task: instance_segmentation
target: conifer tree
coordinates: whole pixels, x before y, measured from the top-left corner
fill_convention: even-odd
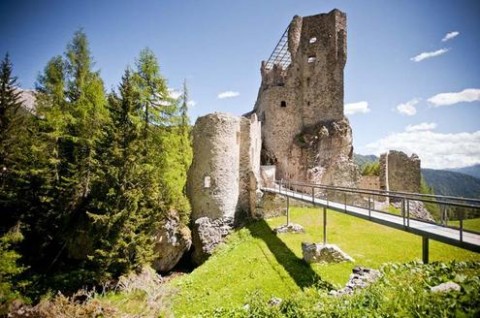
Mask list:
[[[7,53],[0,64],[0,213],[0,234],[6,232],[19,220],[21,208],[20,202],[23,198],[19,195],[23,174],[22,165],[25,161],[26,152],[23,146],[29,141],[26,137],[26,130],[24,125],[26,113],[22,108],[21,91],[18,87],[17,79],[13,74],[13,66]]]

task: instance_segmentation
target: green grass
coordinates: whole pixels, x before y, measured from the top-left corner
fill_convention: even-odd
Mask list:
[[[282,234],[277,236],[272,233],[271,228],[286,223],[286,217],[275,218],[265,221],[258,221],[230,236],[227,243],[212,257],[204,264],[188,275],[184,275],[169,282],[170,287],[177,289],[173,301],[173,309],[176,317],[190,317],[205,310],[212,310],[217,307],[232,308],[242,306],[247,296],[260,289],[263,295],[284,298],[291,296],[306,287],[318,284],[321,279],[338,286],[345,284],[352,269],[355,265],[379,268],[381,264],[388,262],[408,262],[421,259],[421,237],[328,210],[327,223],[327,241],[337,245],[344,251],[355,259],[355,263],[348,263],[325,265],[309,265],[301,260],[301,242],[322,242],[323,223],[321,210],[317,208],[292,208],[291,210],[291,222],[302,224],[306,230],[306,234]],[[430,241],[430,261],[469,260],[480,261],[480,254],[467,251],[437,242]]]
[[[474,218],[472,219],[468,219],[463,221],[463,228],[467,230],[471,230],[473,231],[480,232],[480,218]],[[448,226],[459,227],[460,225],[460,221],[448,221]]]

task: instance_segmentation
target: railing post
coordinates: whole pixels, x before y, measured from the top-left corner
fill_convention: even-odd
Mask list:
[[[369,217],[371,217],[371,195],[369,195],[368,206]]]
[[[424,236],[422,236],[422,259],[424,264],[428,264],[429,260],[429,241],[428,237]]]
[[[323,244],[326,245],[327,239],[327,233],[326,229],[327,225],[327,211],[326,207],[323,207]]]
[[[312,186],[312,204],[315,205],[315,188],[316,187]]]
[[[404,197],[403,196],[401,208],[401,212],[403,223],[404,227],[406,222],[405,217],[405,202],[406,198]]]
[[[407,227],[411,226],[410,225],[410,213],[409,204],[407,204]]]
[[[287,220],[287,226],[290,225],[289,209],[289,197],[287,194],[286,198],[287,196],[287,208],[286,212]]]
[[[460,242],[464,241],[463,240],[463,226],[464,212],[463,208],[461,208],[460,213]]]
[[[345,213],[347,211],[346,206],[347,205],[346,202],[347,204],[346,199],[346,194],[344,191],[344,207]]]

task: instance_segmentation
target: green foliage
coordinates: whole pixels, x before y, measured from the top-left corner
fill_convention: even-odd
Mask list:
[[[22,110],[21,92],[18,88],[17,78],[13,74],[13,66],[7,53],[4,58],[0,63],[0,222],[0,236],[16,224],[21,210],[18,203],[23,200],[20,189],[23,185],[22,164],[29,160],[25,146],[28,142],[28,136],[26,128],[26,112]]]
[[[27,282],[20,280],[20,274],[26,269],[17,263],[21,256],[19,253],[13,249],[13,245],[19,243],[23,238],[22,234],[20,233],[18,229],[13,229],[0,237],[0,315],[5,315],[8,311],[9,307],[13,300],[19,299],[23,298],[20,291],[25,289]]]
[[[282,301],[281,305],[272,305],[268,303],[268,298],[262,292],[256,291],[245,298],[247,305],[240,308],[231,309],[217,308],[213,310],[203,312],[199,317],[477,317],[480,313],[480,280],[478,275],[480,271],[480,263],[474,262],[433,263],[428,265],[413,262],[404,264],[387,264],[381,268],[381,277],[377,282],[362,290],[357,291],[352,295],[347,295],[335,297],[322,290],[311,288],[298,293]],[[432,293],[429,288],[448,281],[453,281],[461,286],[461,290],[441,293]]]
[[[127,69],[117,92],[112,92],[107,99],[99,72],[93,69],[94,64],[85,33],[77,31],[68,45],[64,55],[54,57],[47,63],[37,82],[36,114],[22,115],[23,125],[18,125],[16,114],[20,106],[17,93],[12,88],[16,81],[11,75],[11,65],[7,56],[2,64],[0,99],[1,164],[8,164],[8,179],[2,171],[0,187],[0,201],[2,226],[19,223],[26,238],[18,247],[30,269],[24,274],[34,278],[31,293],[35,298],[50,289],[70,291],[84,285],[94,285],[140,267],[152,261],[155,232],[166,217],[178,217],[186,224],[189,220],[190,207],[184,192],[187,171],[192,155],[188,117],[188,94],[186,88],[182,99],[176,100],[169,96],[166,81],[161,75],[158,61],[152,51],[146,49],[141,52],[134,70]]]
[[[379,176],[380,172],[380,165],[378,161],[375,162],[367,163],[366,164],[362,166],[362,173],[361,171],[362,176]]]

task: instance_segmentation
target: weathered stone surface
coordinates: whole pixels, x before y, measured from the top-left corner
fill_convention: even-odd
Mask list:
[[[415,193],[420,193],[421,169],[421,162],[419,158],[416,154],[412,154],[409,158],[404,152],[392,150],[380,156],[380,188],[389,191],[397,191]]]
[[[409,210],[408,212],[410,216],[410,218],[413,218],[426,221],[435,222],[434,218],[432,216],[428,210],[425,207],[424,203],[421,201],[412,201],[410,200],[408,204],[409,206]],[[402,203],[400,202],[393,202],[392,205],[397,208],[400,209],[402,208]]]
[[[258,206],[254,215],[254,218],[260,219],[264,219],[274,217],[285,215],[286,211],[286,200],[284,196],[277,195],[273,193],[267,192],[259,194]]]
[[[459,291],[461,290],[461,286],[454,282],[450,281],[449,282],[443,283],[439,285],[430,288],[431,292],[436,293],[444,293],[454,291]]]
[[[192,211],[191,217],[193,221],[205,216],[214,219],[225,217],[233,218],[237,221],[249,214],[256,207],[256,191],[260,173],[261,131],[261,126],[254,114],[249,118],[222,113],[215,113],[198,118],[192,132],[193,138],[193,161],[188,173],[187,184],[187,194],[191,203]]]
[[[346,60],[346,14],[334,9],[331,13],[304,17],[295,16],[289,26],[288,39],[288,50],[291,56],[291,64],[285,69],[275,63],[272,68],[263,61],[261,66],[262,82],[254,110],[262,124],[263,149],[262,154],[262,164],[276,164],[277,179],[290,179],[345,186],[356,186],[358,171],[352,159],[352,140],[351,129],[343,111],[343,72]]]
[[[206,261],[213,252],[216,246],[223,242],[224,238],[233,230],[234,221],[233,218],[226,217],[215,219],[211,219],[208,217],[201,217],[195,221],[192,235],[194,248],[192,257],[194,262],[199,265]]]
[[[283,301],[281,298],[276,297],[272,297],[268,302],[268,305],[273,306],[280,306]]]
[[[278,234],[287,233],[305,233],[305,231],[303,227],[301,225],[293,223],[288,223],[290,224],[285,224],[280,226],[273,229],[274,232]]]
[[[331,244],[324,244],[310,243],[302,242],[302,248],[303,258],[306,262],[311,263],[337,263],[347,261],[354,262],[353,258],[352,258],[341,250],[338,246]]]
[[[170,271],[180,260],[184,253],[190,249],[192,242],[190,229],[184,225],[180,223],[178,217],[174,216],[170,216],[162,224],[155,234],[155,241],[154,252],[155,258],[151,266],[156,270],[162,272]]]
[[[349,295],[353,294],[355,290],[364,288],[368,286],[377,280],[380,276],[380,272],[377,270],[367,268],[359,267],[355,267],[352,271],[352,273],[349,278],[349,280],[345,286],[345,287],[339,290],[334,290],[329,293],[332,295],[338,296],[343,295]]]

